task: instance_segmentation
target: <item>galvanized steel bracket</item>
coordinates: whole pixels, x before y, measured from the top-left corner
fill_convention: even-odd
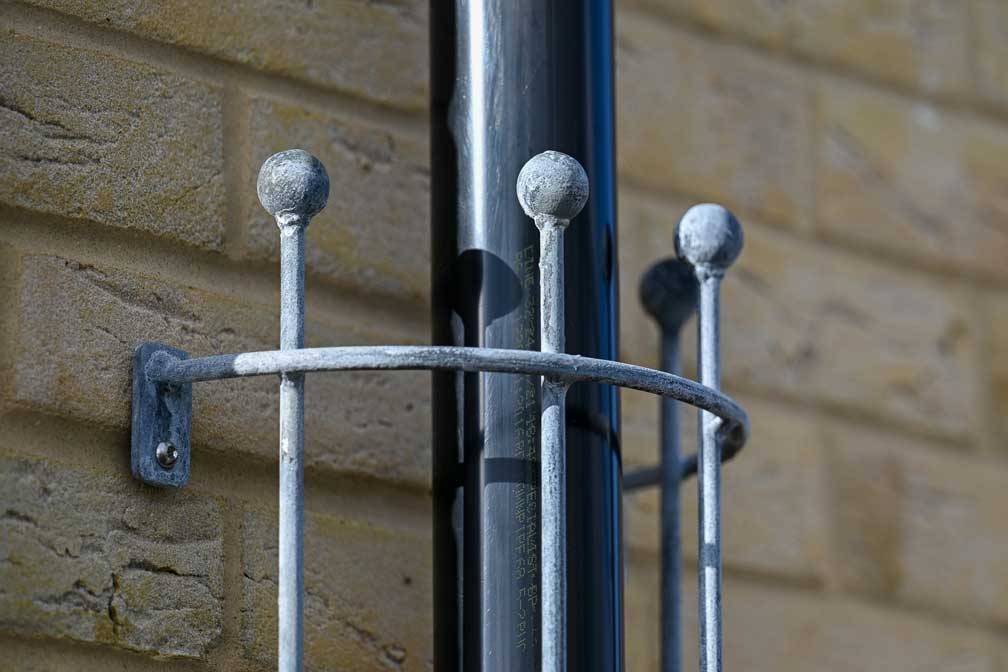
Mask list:
[[[183,487],[188,481],[190,470],[190,445],[192,410],[192,383],[170,384],[152,382],[147,375],[147,364],[156,353],[164,352],[178,359],[188,359],[188,353],[159,343],[144,343],[137,348],[134,356],[133,379],[131,455],[131,469],[134,477],[149,485],[177,488]]]
[[[679,479],[698,473],[700,545],[699,554],[701,670],[721,671],[720,461],[737,453],[748,436],[748,418],[742,406],[720,392],[720,278],[742,250],[743,230],[732,214],[720,206],[706,203],[692,208],[681,219],[675,236],[683,285],[677,288],[665,276],[644,301],[662,326],[665,371],[564,353],[563,231],[588,199],[588,179],[577,160],[551,150],[532,158],[521,171],[516,187],[521,205],[540,230],[540,351],[444,346],[352,346],[304,349],[305,230],[312,216],[325,207],[330,180],[320,161],[301,149],[272,155],[261,169],[256,187],[262,204],[275,217],[281,231],[281,350],[196,357],[157,342],[139,345],[134,356],[131,464],[133,476],[149,485],[178,488],[188,483],[193,382],[263,375],[280,375],[280,461],[279,498],[278,655],[281,670],[303,669],[304,373],[321,371],[420,370],[511,373],[542,376],[540,454],[541,655],[543,672],[562,672],[567,669],[566,557],[566,432],[564,396],[569,385],[585,381],[638,389],[690,404],[702,410],[700,451],[681,460],[673,405],[663,404],[663,462],[627,478],[627,489],[659,485],[668,495],[663,502],[677,501]],[[698,301],[700,382],[676,376],[679,327]],[[675,669],[678,652],[677,632],[678,566],[662,561],[666,576],[663,600],[664,659]],[[677,510],[663,504],[663,558],[678,551]]]

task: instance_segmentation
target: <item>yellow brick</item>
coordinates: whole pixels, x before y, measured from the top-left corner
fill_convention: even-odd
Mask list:
[[[332,2],[272,2],[268,0],[246,0],[236,3],[169,1],[136,3],[117,0],[29,0],[33,4],[49,8],[93,22],[270,72],[346,91],[376,100],[417,109],[426,106],[427,78],[427,5],[419,0],[378,4],[364,0],[340,0]]]
[[[691,203],[685,200],[660,201],[625,187],[621,192],[619,202],[619,266],[621,299],[620,304],[620,357],[622,361],[653,367],[660,366],[659,330],[651,316],[643,310],[639,297],[640,280],[652,265],[662,260],[675,257],[675,228],[679,219]],[[696,323],[691,319],[681,332],[684,342],[690,342]],[[692,362],[692,357],[684,352],[684,364]]]
[[[619,16],[617,37],[619,170],[623,176],[650,187],[680,191],[722,201],[744,213],[754,212],[777,223],[797,224],[806,219],[812,184],[809,170],[811,126],[810,92],[801,78],[785,68],[742,50],[707,42],[636,13],[627,12]]]
[[[761,585],[728,575],[724,587],[724,668],[754,672],[788,670],[828,670],[832,672],[861,672],[874,669],[896,672],[943,672],[950,669],[974,672],[997,672],[997,642],[986,632],[818,593]],[[658,619],[657,563],[651,557],[631,556],[628,569],[627,610],[627,659],[632,670],[657,670]],[[685,571],[682,582],[683,646],[683,670],[697,669],[698,647],[696,581],[694,570]]]
[[[312,221],[306,252],[309,269],[343,285],[399,296],[414,301],[425,301],[429,291],[429,187],[428,154],[426,143],[396,130],[303,108],[257,96],[250,104],[250,133],[254,166],[244,196],[255,201],[255,176],[259,165],[273,152],[300,146],[319,156],[328,169],[332,185],[329,206]],[[252,255],[278,258],[277,226],[258,203],[254,205],[246,239]]]
[[[751,419],[753,432],[750,442],[738,456],[724,467],[723,518],[724,563],[726,567],[809,582],[820,582],[826,576],[829,542],[825,490],[825,474],[819,434],[812,422],[782,407],[743,398]],[[627,540],[633,547],[658,550],[659,504],[657,491],[653,490],[624,498],[627,521]],[[648,463],[654,463],[657,449],[657,423],[638,424],[636,420],[646,413],[633,407],[639,399],[624,397],[625,416],[623,437],[626,460],[646,452]],[[697,502],[696,479],[692,478],[683,484],[681,492],[681,532],[684,558],[697,559]],[[696,452],[696,412],[682,407],[681,449],[684,454]]]
[[[974,0],[972,4],[975,41],[973,46],[975,54],[978,93],[988,100],[1001,105],[1008,104],[1008,6],[1001,0]]]
[[[16,250],[0,242],[0,398],[8,398],[13,394],[12,384],[17,326],[16,306],[17,301],[19,262]]]
[[[188,288],[113,268],[97,268],[55,257],[29,256],[22,258],[15,401],[45,411],[121,429],[127,446],[133,349],[143,341],[161,341],[196,355],[276,349],[279,323],[275,306],[265,306],[214,293]],[[354,372],[312,375],[307,382],[306,464],[424,486],[429,482],[429,386],[427,374],[404,372],[384,373]],[[254,379],[207,382],[194,385],[194,469],[198,468],[199,452],[204,449],[277,459],[278,383],[272,376]],[[379,316],[374,323],[328,323],[310,319],[307,326],[308,345],[371,344],[405,339],[392,322]]]
[[[927,105],[826,79],[819,91],[820,128],[816,193],[817,221],[831,235],[880,248],[905,257],[916,257],[934,265],[1006,276],[1008,250],[1008,231],[992,223],[1008,218],[1008,204],[1003,187],[1008,180],[1008,129],[942,112]]]
[[[129,670],[129,672],[163,672],[165,666],[164,662],[140,653],[135,653],[119,649],[104,649],[85,644],[81,645],[70,641],[47,639],[19,639],[14,636],[0,640],[0,648],[4,653],[5,660],[17,661],[16,672],[49,672],[69,670],[76,672],[107,672],[111,670]]]
[[[132,481],[126,472],[110,475],[68,470],[38,462],[0,458],[0,527],[0,629],[33,637],[47,636],[108,645],[168,656],[203,657],[215,646],[222,630],[223,598],[223,543],[218,502],[188,492],[151,489]]]
[[[990,371],[992,382],[991,399],[995,425],[994,431],[998,432],[999,445],[1003,447],[1008,443],[1008,295],[989,300],[986,313],[990,321],[992,351],[990,355]]]
[[[204,248],[217,249],[223,245],[224,212],[223,150],[220,90],[164,69],[82,49],[70,48],[4,30],[0,34],[0,161],[0,200],[17,206],[107,225],[155,233]]]
[[[895,599],[906,604],[950,613],[970,621],[994,621],[1002,625],[1008,622],[1008,548],[1004,543],[1004,514],[1008,507],[1008,467],[929,448],[902,437],[864,430],[845,424],[832,424],[828,429],[831,508],[836,532],[835,571],[840,585],[880,600]]]
[[[309,515],[307,521],[305,552],[305,661],[308,669],[338,669],[353,672],[395,670],[411,671],[428,670],[432,664],[432,554],[430,534],[386,527],[324,515]],[[267,666],[276,666],[276,586],[277,568],[276,545],[276,511],[252,511],[245,516],[242,533],[243,597],[241,636],[246,655]]]
[[[626,569],[624,586],[626,606],[625,613],[625,650],[627,669],[636,672],[659,671],[660,604],[659,571],[657,559],[646,553],[628,552],[625,558]],[[684,582],[695,581],[695,576],[688,569],[684,574]],[[683,649],[689,649],[695,646],[694,640],[683,640]],[[693,605],[685,602],[682,609],[691,609]]]
[[[978,407],[976,339],[972,319],[961,294],[925,276],[886,269],[883,265],[776,232],[753,221],[743,221],[747,241],[739,262],[726,274],[722,312],[723,374],[729,394],[735,384],[807,401],[815,400],[897,420],[943,433],[964,434],[972,430]],[[685,202],[663,202],[632,195],[621,199],[621,275],[624,288],[633,287],[639,273],[657,257],[664,257],[672,247],[673,224],[685,207]],[[631,361],[654,362],[653,327],[643,322],[643,312],[626,307],[621,355]],[[684,357],[689,371],[695,358],[695,335],[690,327],[684,335]],[[624,305],[636,300],[633,296],[624,299]]]
[[[854,69],[873,76],[930,91],[963,94],[970,76],[968,50],[970,37],[967,2],[948,2],[941,0],[807,0],[781,3],[764,0],[629,0],[627,4],[640,5],[694,20],[711,29],[738,34],[771,48],[793,50],[814,61],[830,63]]]

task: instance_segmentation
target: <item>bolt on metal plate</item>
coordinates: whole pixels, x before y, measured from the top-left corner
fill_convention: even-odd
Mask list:
[[[163,351],[179,359],[188,359],[188,353],[157,343],[144,343],[135,350],[133,377],[131,468],[134,477],[152,486],[181,488],[188,482],[190,466],[190,442],[192,407],[192,385],[156,383],[149,380],[146,374],[147,363],[155,353]]]

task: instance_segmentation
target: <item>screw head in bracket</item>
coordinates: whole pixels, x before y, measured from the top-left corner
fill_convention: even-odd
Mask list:
[[[330,183],[326,169],[319,159],[302,149],[293,149],[280,152],[269,157],[261,167],[257,181],[257,192],[261,205],[282,224],[297,222],[306,227],[309,219],[324,208],[329,195]]]
[[[519,202],[527,215],[534,219],[544,217],[567,221],[571,220],[582,210],[589,196],[589,183],[585,170],[576,159],[558,151],[547,151],[534,156],[524,165],[519,174],[516,187]]]
[[[160,466],[166,469],[172,469],[178,460],[179,455],[175,446],[170,442],[160,442],[156,448],[155,456]]]
[[[684,258],[699,270],[720,274],[734,262],[741,252],[744,238],[742,228],[735,216],[723,206],[708,203],[693,206],[683,215],[676,229],[675,243],[678,256]]]

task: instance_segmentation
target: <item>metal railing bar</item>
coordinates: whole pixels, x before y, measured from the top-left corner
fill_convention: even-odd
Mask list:
[[[678,401],[662,397],[660,401],[661,409],[660,445],[661,451],[661,486],[660,545],[662,574],[660,583],[661,597],[660,609],[661,635],[660,668],[663,672],[678,672],[680,665],[680,602],[679,598],[681,567],[680,548],[680,514],[679,497],[682,463],[680,459]],[[679,333],[664,331],[661,351],[662,369],[673,374],[679,370]]]
[[[231,378],[276,375],[286,372],[312,372],[366,370],[426,370],[507,373],[553,377],[570,384],[581,382],[609,384],[668,397],[711,412],[725,421],[723,432],[729,435],[731,441],[741,445],[748,436],[749,421],[745,410],[732,398],[687,378],[635,365],[568,354],[518,350],[445,346],[343,346],[337,347],[306,348],[292,351],[261,351],[183,359],[164,353],[157,353],[148,364],[146,374],[152,382],[172,385]]]
[[[325,207],[330,183],[323,164],[303,150],[292,150],[271,156],[262,167],[257,185],[260,200],[280,227],[281,286],[280,349],[189,358],[187,353],[154,342],[141,345],[135,357],[132,462],[135,477],[151,484],[180,487],[188,477],[191,382],[268,375],[280,375],[278,639],[278,669],[282,672],[302,672],[304,648],[304,374],[309,372],[367,370],[415,370],[485,372],[541,376],[540,490],[541,614],[542,669],[546,672],[567,672],[566,444],[565,404],[568,387],[578,382],[609,384],[663,396],[661,463],[627,475],[625,490],[662,485],[662,669],[678,669],[679,482],[688,475],[698,473],[699,519],[699,607],[701,672],[721,672],[721,587],[720,465],[739,451],[749,436],[748,415],[736,401],[720,392],[720,280],[742,248],[742,228],[724,207],[707,204],[689,209],[676,228],[676,251],[690,263],[699,289],[700,383],[678,375],[678,335],[694,293],[668,284],[670,268],[680,275],[684,265],[674,259],[658,265],[658,292],[642,291],[642,299],[662,328],[662,370],[564,353],[564,230],[588,200],[588,179],[578,161],[557,152],[544,152],[527,162],[517,182],[519,202],[540,230],[540,351],[442,346],[357,346],[304,348],[305,292],[305,232],[312,216]],[[700,409],[698,455],[679,457],[677,401]],[[185,472],[168,479],[151,463],[153,453],[165,474],[173,469],[181,446]]]
[[[743,239],[741,227],[732,214],[720,206],[704,204],[690,208],[680,221],[676,233],[676,245],[679,256],[693,264],[699,286],[698,344],[701,383],[714,391],[720,388],[720,284],[725,271],[741,252]],[[720,421],[708,411],[699,411],[698,528],[698,584],[698,616],[700,636],[700,672],[721,672],[723,641],[721,602],[722,587],[721,538],[721,448]]]
[[[304,373],[297,371],[283,371],[280,384],[278,573],[278,671],[283,672],[301,672],[303,668],[304,594]],[[257,183],[257,191],[263,207],[273,215],[280,229],[281,284],[280,351],[297,351],[304,346],[305,295],[305,234],[311,218],[325,206],[329,189],[329,180],[324,167],[316,158],[300,149],[273,154],[262,166]]]
[[[700,623],[701,669],[705,672],[720,672],[722,648],[721,593],[721,501],[720,447],[716,432],[715,418],[708,412],[700,410],[700,441],[698,474],[700,547],[698,555],[700,564],[699,579],[701,608]],[[700,317],[698,325],[699,333],[701,382],[715,389],[719,384],[720,373],[719,340],[719,293],[720,275],[707,273],[700,274]]]
[[[677,400],[662,397],[660,401],[660,458],[654,476],[660,486],[660,547],[661,565],[660,588],[660,669],[664,672],[679,672],[681,659],[681,602],[679,598],[681,569],[680,534],[680,484],[684,477],[684,468],[696,471],[697,455],[680,458],[679,413]],[[660,327],[660,356],[662,370],[674,374],[679,374],[680,333],[685,323],[696,309],[697,284],[693,267],[681,259],[667,259],[652,266],[642,277],[640,288],[641,304]],[[633,483],[624,478],[624,491],[632,490]]]
[[[662,465],[650,465],[648,466],[635,468],[624,475],[623,482],[623,492],[631,492],[661,485],[662,481]],[[679,465],[679,475],[681,481],[696,475],[698,468],[698,455],[694,453],[680,458]],[[724,464],[732,460],[740,451],[743,446],[737,443],[730,442],[722,445],[721,456],[721,463]]]
[[[565,402],[568,382],[561,377],[547,375],[542,378],[541,393],[540,487],[541,533],[541,668],[543,672],[565,672],[567,668],[566,445]],[[558,152],[546,151],[530,159],[521,169],[516,186],[518,199],[525,213],[534,220],[540,235],[540,350],[544,353],[563,353],[565,346],[564,231],[588,200],[589,184],[584,169],[574,158]]]

